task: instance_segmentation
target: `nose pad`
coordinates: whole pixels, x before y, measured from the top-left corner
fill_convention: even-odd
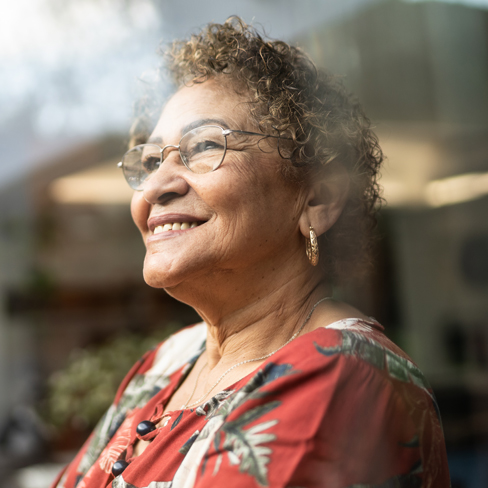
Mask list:
[[[166,154],[168,154],[168,158],[171,153],[176,152],[178,153],[178,156],[181,160],[179,152],[180,146],[178,145],[165,145],[161,150],[161,156],[162,161],[161,166],[165,162],[167,158],[165,158],[164,153],[167,148],[173,149]]]
[[[168,146],[164,146],[161,150],[161,159],[162,160],[157,163],[156,162],[156,167],[152,171],[147,177],[144,183],[144,184],[156,173],[160,171],[161,167],[165,167],[169,165],[166,162],[172,152],[177,152],[178,154],[177,158],[178,157],[180,160],[179,155],[179,146],[167,145]],[[169,152],[166,158],[164,156],[164,151],[168,148],[173,148],[173,150]]]
[[[161,156],[162,162],[158,163],[158,167],[151,173],[148,179],[152,177],[156,173],[160,172],[161,167],[165,168],[170,164],[173,158],[176,158],[176,164],[179,166],[185,165],[184,164],[181,158],[179,150],[180,146],[172,145],[166,145],[161,150]],[[164,151],[169,148],[173,149],[168,152],[166,157],[164,157]],[[172,153],[175,153],[173,157],[172,154]]]

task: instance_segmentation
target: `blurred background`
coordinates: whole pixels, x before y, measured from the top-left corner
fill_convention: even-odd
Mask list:
[[[262,26],[269,37],[283,39],[303,47],[318,65],[344,77],[345,84],[358,96],[375,126],[387,159],[381,182],[388,204],[381,213],[375,256],[376,265],[363,282],[335,291],[386,325],[386,333],[411,355],[428,377],[437,396],[443,417],[453,488],[488,487],[488,0],[413,1],[385,0],[109,0],[20,0],[3,4],[0,19],[0,467],[1,488],[46,488],[62,465],[69,461],[111,400],[117,384],[140,354],[178,327],[199,320],[193,311],[144,284],[142,277],[143,245],[129,214],[130,191],[115,165],[127,148],[134,103],[156,79],[158,44],[188,35],[211,21],[223,22],[232,13]]]

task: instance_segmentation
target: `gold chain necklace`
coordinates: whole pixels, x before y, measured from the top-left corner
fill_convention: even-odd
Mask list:
[[[291,338],[276,350],[268,354],[261,357],[245,360],[234,365],[224,372],[206,393],[197,400],[190,404],[188,403],[194,395],[200,375],[207,365],[207,361],[198,373],[192,392],[186,403],[180,408],[183,410],[197,405],[209,395],[212,391],[222,380],[229,372],[241,365],[248,363],[266,359],[268,358],[283,348],[295,339],[303,329],[311,317],[315,309],[321,302],[333,298],[331,297],[325,297],[315,303],[301,326],[295,334],[293,334]]]

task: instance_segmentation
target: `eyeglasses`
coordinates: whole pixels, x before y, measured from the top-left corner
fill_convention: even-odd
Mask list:
[[[196,128],[184,134],[177,145],[167,145],[163,147],[153,144],[142,144],[134,147],[125,153],[118,167],[122,168],[126,181],[132,189],[139,191],[143,190],[144,184],[148,177],[162,165],[164,151],[168,148],[178,149],[181,160],[187,169],[195,173],[202,174],[214,171],[223,163],[227,149],[227,137],[235,133],[253,136],[260,136],[263,140],[270,137],[279,139],[281,137],[246,131],[225,129],[219,126],[212,126],[208,125]]]

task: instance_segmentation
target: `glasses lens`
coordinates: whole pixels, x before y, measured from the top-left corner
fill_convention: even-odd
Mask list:
[[[221,163],[224,157],[226,146],[225,138],[220,127],[214,126],[204,126],[195,129],[184,135],[180,142],[180,153],[184,163],[193,173],[207,173],[216,169]]]
[[[161,160],[161,154],[159,146],[153,145],[145,145],[136,146],[125,154],[122,161],[123,165],[122,166],[125,177],[130,187],[136,190],[141,190],[144,182],[148,177],[152,173],[160,166]]]

